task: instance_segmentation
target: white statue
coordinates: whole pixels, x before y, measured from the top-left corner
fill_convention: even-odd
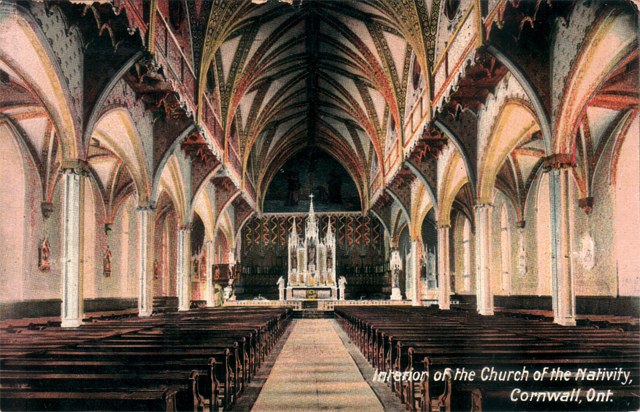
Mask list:
[[[233,289],[232,285],[233,283],[233,279],[229,279],[228,286],[227,285],[224,289],[224,300],[231,300],[231,299],[233,295]]]
[[[345,300],[345,287],[347,283],[346,279],[344,276],[340,276],[339,281],[338,280],[340,294],[339,295],[339,300]]]
[[[399,278],[400,270],[398,267],[394,267],[391,272],[392,274],[392,288],[399,288]]]
[[[284,301],[285,299],[284,294],[285,296],[285,281],[282,275],[278,280],[277,283],[279,291],[279,299],[280,301]]]
[[[392,300],[402,300],[402,296],[400,291],[399,280],[400,273],[402,269],[402,260],[400,254],[398,250],[393,250],[391,253],[390,263],[391,273],[391,278],[392,294],[390,298]]]

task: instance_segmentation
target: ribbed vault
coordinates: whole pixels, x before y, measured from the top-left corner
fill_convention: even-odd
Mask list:
[[[219,109],[220,121],[225,134],[226,155],[229,160],[242,166],[245,186],[252,185],[260,199],[264,196],[270,171],[279,167],[296,153],[308,147],[324,150],[340,162],[354,178],[367,206],[371,163],[382,158],[389,127],[394,129],[402,123],[409,67],[415,44],[424,44],[418,39],[413,42],[411,21],[419,25],[419,18],[413,8],[394,10],[392,6],[380,1],[340,2],[306,0],[290,5],[280,1],[254,5],[248,2],[228,2],[210,18],[220,20],[217,32],[208,31],[205,41],[205,56],[209,47],[212,55],[204,91]]]

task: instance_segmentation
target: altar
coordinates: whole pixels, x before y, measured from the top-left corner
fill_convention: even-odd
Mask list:
[[[329,222],[325,236],[321,239],[313,205],[313,195],[311,195],[310,209],[306,219],[304,236],[298,236],[295,218],[288,238],[288,270],[286,286],[286,300],[303,299],[337,299],[336,264],[336,240]]]

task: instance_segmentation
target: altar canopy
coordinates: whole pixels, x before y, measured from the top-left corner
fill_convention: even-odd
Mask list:
[[[320,237],[318,225],[313,204],[313,195],[311,195],[310,208],[306,220],[304,236],[300,237],[297,232],[295,220],[289,235],[288,248],[288,265],[287,290],[288,298],[321,298],[330,299],[336,297],[336,240],[331,227],[331,221],[327,226],[327,231],[324,239]]]

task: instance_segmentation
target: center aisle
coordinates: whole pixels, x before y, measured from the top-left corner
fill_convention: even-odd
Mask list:
[[[303,319],[297,320],[289,337],[278,357],[264,386],[253,407],[252,411],[321,410],[352,410],[383,411],[382,405],[364,378],[336,332],[330,319]]]

